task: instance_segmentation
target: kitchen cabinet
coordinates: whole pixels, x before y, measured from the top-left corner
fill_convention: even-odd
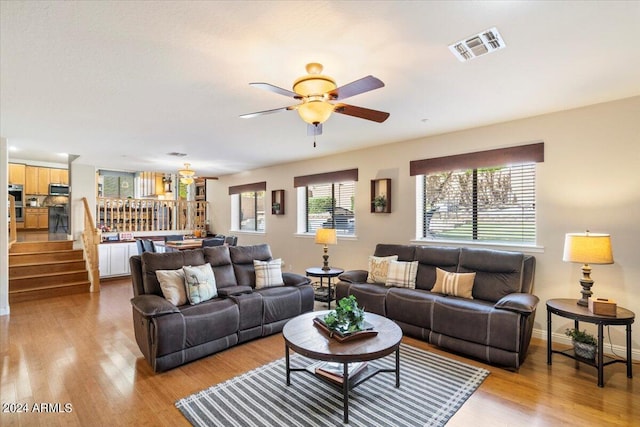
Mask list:
[[[31,166],[27,165],[25,169],[25,194],[30,195],[48,195],[49,191],[50,177],[50,168]]]
[[[120,243],[103,243],[98,246],[99,254],[99,269],[100,277],[107,277],[129,275],[130,273],[129,258],[134,255],[138,254],[137,246],[135,242],[124,242]]]
[[[68,170],[66,169],[50,168],[50,183],[53,184],[69,185]]]
[[[26,165],[24,164],[9,163],[9,177],[8,183],[18,185],[25,185],[25,171]]]
[[[48,208],[34,208],[29,207],[25,208],[24,221],[24,229],[48,229],[49,223],[49,215]]]

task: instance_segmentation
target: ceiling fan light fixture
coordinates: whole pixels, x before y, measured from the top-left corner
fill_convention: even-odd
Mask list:
[[[301,77],[296,80],[293,85],[293,91],[298,94],[304,96],[318,96],[331,91],[337,88],[335,81],[331,77],[320,74],[324,67],[318,63],[310,63],[306,65],[306,70],[309,74]]]
[[[321,100],[311,100],[300,105],[297,109],[297,111],[302,120],[309,124],[320,124],[326,121],[334,110],[334,105],[328,102]]]
[[[185,185],[189,185],[193,183],[194,182],[194,178],[190,177],[181,177],[180,180],[181,183]]]
[[[180,182],[183,184],[188,185],[192,184],[194,181],[195,171],[190,168],[190,163],[185,163],[185,168],[183,169],[178,170],[178,174],[180,178]]]

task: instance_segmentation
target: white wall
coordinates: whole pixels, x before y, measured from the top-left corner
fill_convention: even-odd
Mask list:
[[[637,247],[640,240],[640,96],[612,102],[410,141],[396,143],[327,157],[281,165],[222,177],[217,181],[208,181],[208,198],[211,202],[212,230],[229,235],[230,219],[228,186],[263,181],[267,181],[267,206],[270,206],[270,190],[286,189],[286,214],[282,216],[267,215],[265,235],[239,233],[239,244],[270,243],[274,256],[284,258],[287,268],[303,274],[306,267],[320,265],[321,249],[311,238],[295,236],[296,226],[294,176],[333,171],[358,167],[359,173],[356,197],[357,239],[343,239],[329,249],[330,263],[345,269],[366,268],[367,256],[373,252],[376,242],[409,244],[415,236],[415,178],[409,176],[409,161],[414,160],[505,147],[538,141],[545,141],[545,162],[538,165],[537,182],[538,244],[544,250],[531,253],[538,259],[534,292],[540,299],[534,327],[538,336],[546,336],[546,317],[545,300],[553,298],[579,298],[580,265],[562,262],[564,233],[581,231],[604,232],[612,234],[615,265],[593,265],[594,292],[596,296],[613,298],[622,306],[640,314],[640,256]],[[370,214],[370,179],[392,178],[392,214]],[[624,328],[611,327],[613,344],[624,345]],[[570,323],[554,317],[554,331],[559,337]],[[637,327],[633,334],[633,345],[636,355],[640,347],[640,334]]]
[[[0,316],[9,314],[8,289],[8,240],[9,234],[7,226],[4,226],[0,228]],[[0,194],[0,212],[8,212],[8,144],[6,138],[0,138],[0,170],[2,171],[0,174]]]
[[[72,236],[74,241],[74,248],[82,248],[82,233],[84,229],[84,206],[82,202],[82,197],[87,198],[88,204],[92,211],[91,214],[95,216],[96,194],[96,169],[94,166],[77,164],[73,161],[70,165],[70,186],[71,192],[70,196],[71,210],[71,228],[69,232]]]

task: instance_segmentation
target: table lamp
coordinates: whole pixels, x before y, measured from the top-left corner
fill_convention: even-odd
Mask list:
[[[315,239],[315,244],[324,244],[323,265],[322,270],[326,271],[330,270],[328,262],[328,245],[333,245],[337,244],[337,235],[335,229],[330,229],[323,228],[316,230]]]
[[[593,295],[591,288],[594,282],[590,277],[591,269],[590,264],[613,264],[613,259],[610,235],[604,234],[590,233],[588,230],[584,233],[567,233],[565,237],[563,261],[568,262],[583,263],[582,270],[583,276],[580,281],[582,298],[577,301],[577,305],[588,306],[588,299]]]

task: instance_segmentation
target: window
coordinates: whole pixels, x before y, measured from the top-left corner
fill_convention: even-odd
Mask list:
[[[412,174],[417,176],[420,191],[419,212],[420,237],[432,240],[466,240],[507,243],[536,244],[536,205],[535,194],[536,162],[543,161],[543,143],[498,150],[412,162]],[[488,166],[503,161],[509,164],[504,166]],[[449,165],[452,169],[443,169],[443,165]],[[475,163],[476,167],[467,167]]]
[[[255,183],[229,187],[229,193],[232,197],[232,229],[237,230],[246,231],[265,232],[265,204],[266,182]]]
[[[265,231],[265,191],[259,191],[257,192],[247,192],[241,193],[239,199],[240,205],[239,214],[240,212],[239,223],[239,229],[249,231]]]
[[[347,182],[311,185],[306,187],[306,232],[313,233],[320,228],[335,228],[338,234],[349,235],[355,234],[355,218],[354,207],[355,181]]]
[[[355,235],[355,228],[356,222],[354,206],[355,202],[355,189],[358,178],[358,169],[348,170],[294,177],[294,187],[298,188],[298,231],[304,233],[312,233],[321,228],[335,228],[338,235]]]

